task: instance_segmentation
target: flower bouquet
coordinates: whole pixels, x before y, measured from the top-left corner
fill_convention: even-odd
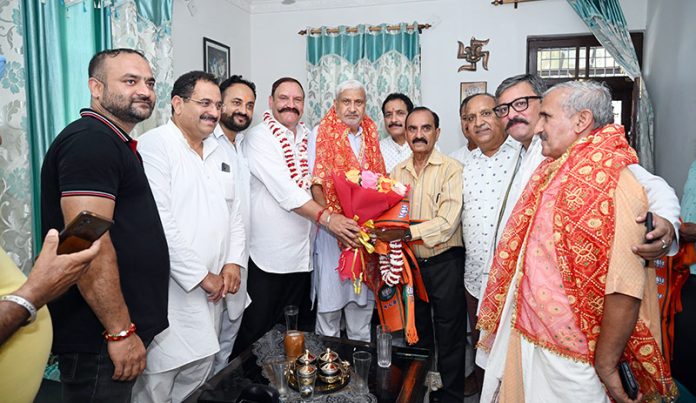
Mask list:
[[[374,228],[374,219],[379,217],[402,200],[408,191],[407,187],[380,174],[365,170],[365,171],[352,170],[342,174],[333,174],[334,187],[344,215],[355,220],[361,228],[359,240],[361,245],[357,248],[346,248],[342,251],[337,269],[341,280],[352,279],[356,295],[361,292],[361,286],[365,276],[365,271],[368,255],[374,252],[374,243],[369,234]]]
[[[406,339],[411,344],[416,343],[418,339],[415,327],[414,296],[414,283],[418,296],[426,302],[428,298],[415,259],[410,249],[399,240],[388,242],[382,242],[370,236],[369,231],[410,228],[409,215],[408,187],[385,176],[369,171],[351,170],[342,175],[334,174],[333,178],[337,195],[345,216],[353,218],[361,228],[358,248],[346,248],[342,251],[337,269],[341,280],[352,279],[355,293],[360,293],[363,281],[371,288],[377,297],[377,306],[381,323],[394,331],[406,328]],[[375,261],[375,255],[379,256],[379,263]],[[406,259],[404,253],[410,257]]]

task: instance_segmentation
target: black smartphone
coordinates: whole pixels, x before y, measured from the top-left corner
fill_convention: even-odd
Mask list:
[[[654,230],[653,219],[653,213],[649,211],[646,214],[645,224],[646,228],[646,235]],[[645,264],[647,267],[650,263],[650,261],[646,259]],[[651,242],[646,239],[645,242],[647,243]]]
[[[93,242],[100,238],[114,223],[112,220],[89,211],[81,211],[60,233],[57,254],[68,254],[78,252],[89,248]]]
[[[648,211],[646,214],[645,227],[646,225],[646,234],[653,231],[654,229],[653,219],[653,215],[652,212]]]
[[[623,388],[627,395],[631,400],[635,400],[637,398],[639,390],[638,384],[628,362],[624,361],[621,361],[618,366],[619,375]]]

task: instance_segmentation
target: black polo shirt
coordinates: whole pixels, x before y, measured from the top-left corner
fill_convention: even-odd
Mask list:
[[[41,208],[43,237],[51,227],[59,230],[65,227],[60,203],[61,198],[84,195],[109,198],[115,201],[114,222],[110,234],[117,256],[121,288],[131,319],[136,326],[139,337],[146,343],[168,326],[167,313],[169,270],[168,248],[157,208],[140,158],[135,149],[136,142],[107,118],[89,109],[82,109],[80,118],[67,126],[52,143],[45,157],[41,172]],[[54,331],[53,348],[54,353],[98,353],[102,342],[104,327],[82,297],[77,287],[73,286],[65,294],[49,304]]]

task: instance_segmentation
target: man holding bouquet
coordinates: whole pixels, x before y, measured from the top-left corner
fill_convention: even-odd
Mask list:
[[[406,122],[406,139],[413,153],[412,157],[397,165],[393,171],[393,179],[411,187],[409,195],[411,205],[410,218],[413,223],[408,230],[392,230],[378,231],[376,236],[385,242],[400,238],[414,243],[413,250],[417,259],[430,303],[426,303],[419,298],[415,298],[415,317],[420,346],[432,349],[437,344],[437,366],[442,376],[443,389],[435,393],[440,402],[463,402],[465,338],[466,334],[466,307],[464,287],[462,279],[465,259],[460,220],[462,201],[462,167],[459,162],[440,153],[434,147],[440,132],[438,115],[426,107],[417,107],[408,116]]]
[[[335,188],[332,175],[340,175],[352,170],[367,170],[377,174],[385,175],[385,166],[379,147],[379,135],[375,123],[365,114],[366,100],[366,92],[364,86],[356,80],[348,80],[338,85],[334,104],[315,130],[309,145],[310,166],[313,166],[312,195],[314,199],[332,213],[343,213]],[[341,252],[346,246],[341,244],[335,236],[321,227],[317,235],[314,256],[315,269],[313,275],[313,296],[317,302],[316,334],[339,337],[341,319],[344,314],[348,339],[370,341],[370,326],[374,305],[374,294],[366,287],[354,287],[354,282],[340,280],[337,269]]]

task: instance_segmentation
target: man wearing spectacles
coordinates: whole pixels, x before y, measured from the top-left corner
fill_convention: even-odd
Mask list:
[[[148,366],[133,388],[134,400],[140,402],[182,401],[203,383],[212,369],[215,355],[219,350],[218,335],[222,310],[222,299],[228,292],[237,293],[240,283],[240,266],[245,266],[246,237],[234,184],[234,175],[229,158],[212,134],[220,117],[221,95],[216,78],[210,74],[200,71],[192,71],[181,76],[175,81],[172,91],[172,117],[167,123],[144,134],[140,139],[140,148],[146,173],[162,220],[170,255],[169,304],[168,308],[170,328],[156,337],[148,351]]]
[[[540,117],[541,96],[547,88],[544,81],[536,75],[524,74],[508,78],[501,83],[496,91],[497,105],[493,110],[500,119],[508,135],[518,141],[522,146],[518,171],[508,185],[509,190],[497,208],[500,213],[497,225],[496,237],[489,251],[486,262],[481,293],[485,291],[488,275],[497,243],[506,225],[513,208],[520,197],[532,174],[543,160],[541,140],[534,130]],[[632,251],[645,259],[655,259],[668,253],[676,253],[675,232],[679,224],[679,203],[674,191],[662,178],[652,175],[635,163],[627,166],[636,178],[645,188],[654,217],[655,229],[645,237],[651,242],[633,246]],[[495,393],[502,375],[504,356],[507,351],[506,337],[499,337],[489,353],[482,350],[477,351],[476,364],[486,370],[481,398],[482,403],[490,401]],[[637,218],[637,222],[644,222],[644,215]],[[673,243],[672,249],[667,247]]]

